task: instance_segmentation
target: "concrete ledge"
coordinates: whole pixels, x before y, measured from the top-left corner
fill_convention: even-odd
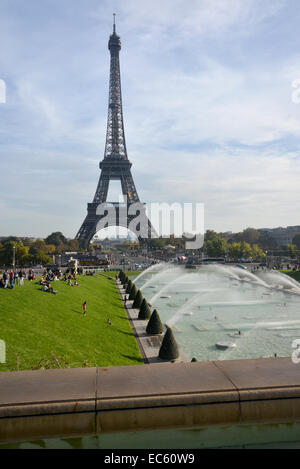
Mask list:
[[[0,417],[10,417],[49,414],[71,413],[91,411],[89,412],[95,412],[96,384],[97,368],[83,368],[81,369],[62,369],[0,373]]]
[[[203,404],[235,402],[239,401],[237,392],[220,392],[189,394],[176,394],[164,396],[150,396],[129,398],[97,400],[97,410],[131,409],[138,408],[177,406],[183,406],[199,404]]]
[[[114,432],[130,430],[218,425],[226,425],[238,423],[271,422],[291,422],[300,420],[300,365],[294,365],[289,358],[277,359],[240,360],[219,362],[165,363],[140,366],[133,366],[14,372],[10,373],[4,372],[0,373],[0,440],[5,441],[56,436],[89,435],[101,432]]]
[[[143,396],[166,396],[180,394],[219,392],[236,392],[235,387],[219,369],[215,366],[213,362],[197,362],[193,363],[169,363],[153,364],[149,366],[128,366],[104,368],[99,368],[97,380],[97,399],[102,401],[106,399],[119,398],[127,398]]]

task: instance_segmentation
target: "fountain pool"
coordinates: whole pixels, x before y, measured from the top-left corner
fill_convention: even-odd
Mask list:
[[[263,358],[273,356],[290,356],[292,352],[292,341],[300,337],[300,284],[283,274],[273,271],[259,272],[255,275],[246,270],[236,267],[212,265],[202,266],[196,271],[189,271],[174,265],[162,265],[155,270],[145,271],[143,276],[135,280],[136,286],[142,290],[144,296],[158,311],[162,322],[172,327],[178,344],[190,358],[195,357],[199,360],[220,360],[254,358]],[[219,342],[228,342],[236,345],[225,350],[219,350],[215,344]]]

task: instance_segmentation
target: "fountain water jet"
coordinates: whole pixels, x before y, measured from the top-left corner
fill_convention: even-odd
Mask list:
[[[167,264],[166,263],[167,267],[162,269],[162,271],[157,274],[155,274],[147,281],[140,287],[141,292],[142,291],[150,285],[151,285],[155,282],[160,282],[165,276],[169,275],[179,269],[179,267],[171,266]]]
[[[166,291],[173,285],[178,282],[186,275],[188,275],[185,273],[181,274],[180,273],[179,276],[172,280],[166,285],[160,289],[157,293],[150,298],[150,303],[153,304],[154,304],[157,298],[161,296],[160,295]]]
[[[174,332],[179,344],[190,357],[196,356],[200,360],[230,359],[268,357],[275,354],[282,356],[290,356],[291,340],[300,336],[300,322],[299,318],[300,302],[299,285],[293,282],[289,277],[272,272],[258,276],[237,267],[214,266],[201,266],[197,271],[182,273],[173,269],[154,274],[147,286],[156,286],[159,293],[155,295],[145,288],[143,294],[151,296],[151,300],[159,310],[161,320],[174,328]],[[234,338],[238,337],[235,349],[229,349],[221,353],[216,348],[216,343],[229,341],[229,336]],[[172,301],[159,300],[160,295],[167,291],[172,292]],[[280,285],[278,289],[275,284]]]
[[[143,276],[151,272],[156,270],[160,270],[160,268],[163,268],[168,264],[164,263],[158,263],[160,264],[155,264],[149,267],[138,275],[135,279],[135,282],[139,281]]]

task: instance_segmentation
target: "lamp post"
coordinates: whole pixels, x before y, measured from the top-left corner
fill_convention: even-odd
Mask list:
[[[15,269],[15,245],[13,245],[13,269]]]

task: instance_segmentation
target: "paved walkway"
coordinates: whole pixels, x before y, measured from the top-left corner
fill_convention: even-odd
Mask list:
[[[163,338],[164,334],[151,336],[146,333],[146,329],[148,321],[144,320],[138,319],[139,310],[132,308],[133,301],[129,300],[126,301],[126,306],[124,301],[125,295],[125,291],[119,279],[116,283],[118,289],[126,311],[134,334],[140,349],[140,351],[145,363],[151,364],[154,363],[161,363],[168,362],[168,360],[163,360],[158,357],[159,351]],[[189,362],[190,360],[180,348],[179,349],[180,356],[175,362]]]

